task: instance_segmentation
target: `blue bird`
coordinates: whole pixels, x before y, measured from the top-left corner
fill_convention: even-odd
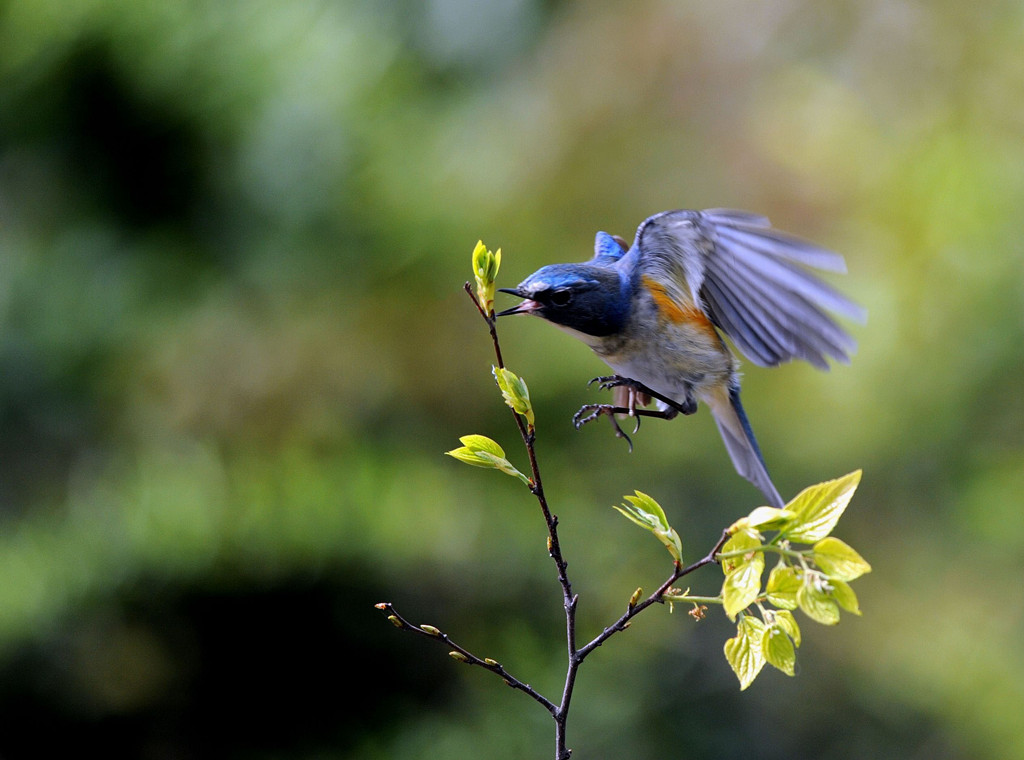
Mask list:
[[[708,405],[737,472],[754,484],[773,507],[785,504],[774,485],[740,401],[738,361],[722,337],[723,332],[753,364],[770,368],[798,358],[827,371],[829,358],[847,363],[857,344],[829,315],[829,311],[862,322],[866,311],[808,272],[804,266],[835,272],[846,272],[842,256],[773,229],[766,217],[736,210],[714,209],[702,211],[675,210],[653,215],[639,225],[633,245],[604,232],[597,232],[594,257],[586,263],[545,265],[513,289],[499,289],[525,300],[496,316],[533,313],[585,342],[616,374],[596,379],[604,389],[613,388],[613,404],[586,404],[573,419],[577,428],[604,414],[611,419],[618,435],[625,437],[614,415],[651,416],[667,419],[696,412],[699,401]],[[656,409],[643,409],[653,401]]]

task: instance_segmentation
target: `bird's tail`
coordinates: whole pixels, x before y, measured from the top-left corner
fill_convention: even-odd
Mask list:
[[[740,401],[739,385],[734,382],[729,388],[724,387],[703,396],[711,410],[724,443],[738,473],[751,482],[764,494],[770,506],[782,508],[785,503],[773,483],[768,473],[760,450]]]

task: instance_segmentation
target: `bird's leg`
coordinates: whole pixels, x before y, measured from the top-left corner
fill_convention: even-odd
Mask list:
[[[577,429],[603,415],[611,416],[621,414],[632,415],[638,418],[642,416],[664,419],[671,419],[676,415],[675,410],[665,410],[631,409],[626,406],[620,406],[612,404],[589,404],[581,407],[573,417],[573,424]]]
[[[671,419],[681,412],[686,415],[694,413],[698,407],[692,392],[692,386],[686,384],[686,397],[681,403],[654,391],[638,381],[616,375],[593,378],[587,385],[597,382],[602,390],[614,390],[614,404],[590,404],[582,406],[573,417],[574,425],[577,429],[603,415],[609,418],[617,437],[624,438],[632,452],[632,443],[630,438],[621,428],[615,415],[627,415],[634,418],[636,422],[633,434],[638,431],[642,416]],[[663,410],[651,410],[640,408],[650,403],[652,397],[665,403],[669,407]]]
[[[650,398],[658,399],[670,407],[671,413],[667,415],[657,415],[669,420],[679,412],[689,416],[697,411],[697,402],[693,395],[693,387],[689,383],[685,384],[686,393],[685,399],[681,402],[669,398],[653,390],[636,380],[615,375],[592,378],[587,384],[599,383],[599,388],[603,390],[618,388],[626,388],[629,394],[628,403],[623,405],[630,407],[627,413],[633,417],[638,396],[647,396],[647,400],[641,399],[641,405],[648,403]]]
[[[625,439],[631,452],[633,447],[630,437],[621,428],[616,419],[615,415],[624,414],[633,416],[636,420],[634,435],[639,428],[641,416],[655,417],[663,419],[670,419],[676,415],[675,410],[652,410],[631,408],[627,406],[621,406],[613,404],[589,404],[581,407],[573,417],[573,424],[578,431],[582,426],[604,415],[608,416],[617,437]]]
[[[631,438],[622,429],[614,415],[621,413],[629,413],[628,408],[607,404],[592,404],[581,407],[573,417],[573,425],[578,430],[584,425],[603,415],[607,416],[614,430],[616,437],[622,438],[626,440],[630,453],[633,449]],[[639,417],[637,417],[637,426],[634,430],[634,435],[639,426]]]

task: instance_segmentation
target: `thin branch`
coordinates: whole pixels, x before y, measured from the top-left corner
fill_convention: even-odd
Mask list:
[[[479,312],[488,325],[493,344],[496,351],[497,365],[500,369],[505,367],[498,342],[496,331],[496,318],[494,314],[493,309],[488,312],[480,303],[473,291],[473,287],[469,281],[464,283],[464,289],[471,299]]]
[[[575,605],[571,584],[566,571],[567,565],[562,555],[557,529],[558,519],[550,510],[544,491],[535,449],[535,432],[529,429],[521,416],[512,410],[512,415],[519,430],[529,459],[533,485],[531,489],[541,508],[549,534],[548,551],[556,565],[559,581],[563,591],[563,602],[568,616]],[[498,368],[505,368],[496,329],[496,318],[493,311],[487,312],[479,302],[470,283],[466,281],[464,288],[488,326],[494,349]]]
[[[655,603],[662,603],[665,595],[679,579],[709,564],[714,564],[718,562],[718,552],[728,539],[731,534],[724,530],[722,535],[709,553],[699,560],[690,565],[683,567],[677,563],[675,570],[661,586],[645,599],[632,606],[617,620],[605,629],[596,637],[578,651],[578,658],[580,662],[593,651],[600,646],[614,634],[627,628],[633,618],[645,609]]]
[[[552,715],[556,714],[558,707],[530,686],[511,675],[501,664],[491,658],[481,658],[455,642],[446,634],[431,626],[417,626],[401,616],[390,602],[382,602],[375,605],[397,628],[433,639],[445,645],[454,659],[465,664],[478,666],[499,676],[509,687],[523,692],[545,707]]]
[[[522,417],[513,410],[513,416],[522,438],[530,464],[532,479],[531,491],[537,500],[542,512],[548,531],[548,552],[556,566],[558,580],[562,590],[565,614],[568,667],[561,702],[552,712],[556,725],[556,760],[568,760],[571,754],[566,743],[566,729],[568,713],[580,659],[576,650],[576,610],[578,598],[573,592],[567,572],[567,563],[563,558],[557,529],[558,519],[551,511],[546,498],[535,450],[535,431],[527,426]],[[496,318],[493,311],[487,312],[478,301],[471,285],[467,281],[465,290],[488,325],[495,353],[498,368],[505,368],[496,329]]]

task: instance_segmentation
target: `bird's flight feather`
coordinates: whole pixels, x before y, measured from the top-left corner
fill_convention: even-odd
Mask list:
[[[769,367],[801,358],[820,368],[828,369],[827,358],[847,362],[857,343],[827,313],[832,312],[862,321],[865,311],[803,268],[808,267],[837,272],[846,271],[842,256],[773,229],[765,217],[740,211],[716,209],[707,211],[668,211],[648,218],[639,226],[633,247],[618,264],[632,267],[661,283],[682,306],[701,306],[752,363]]]

